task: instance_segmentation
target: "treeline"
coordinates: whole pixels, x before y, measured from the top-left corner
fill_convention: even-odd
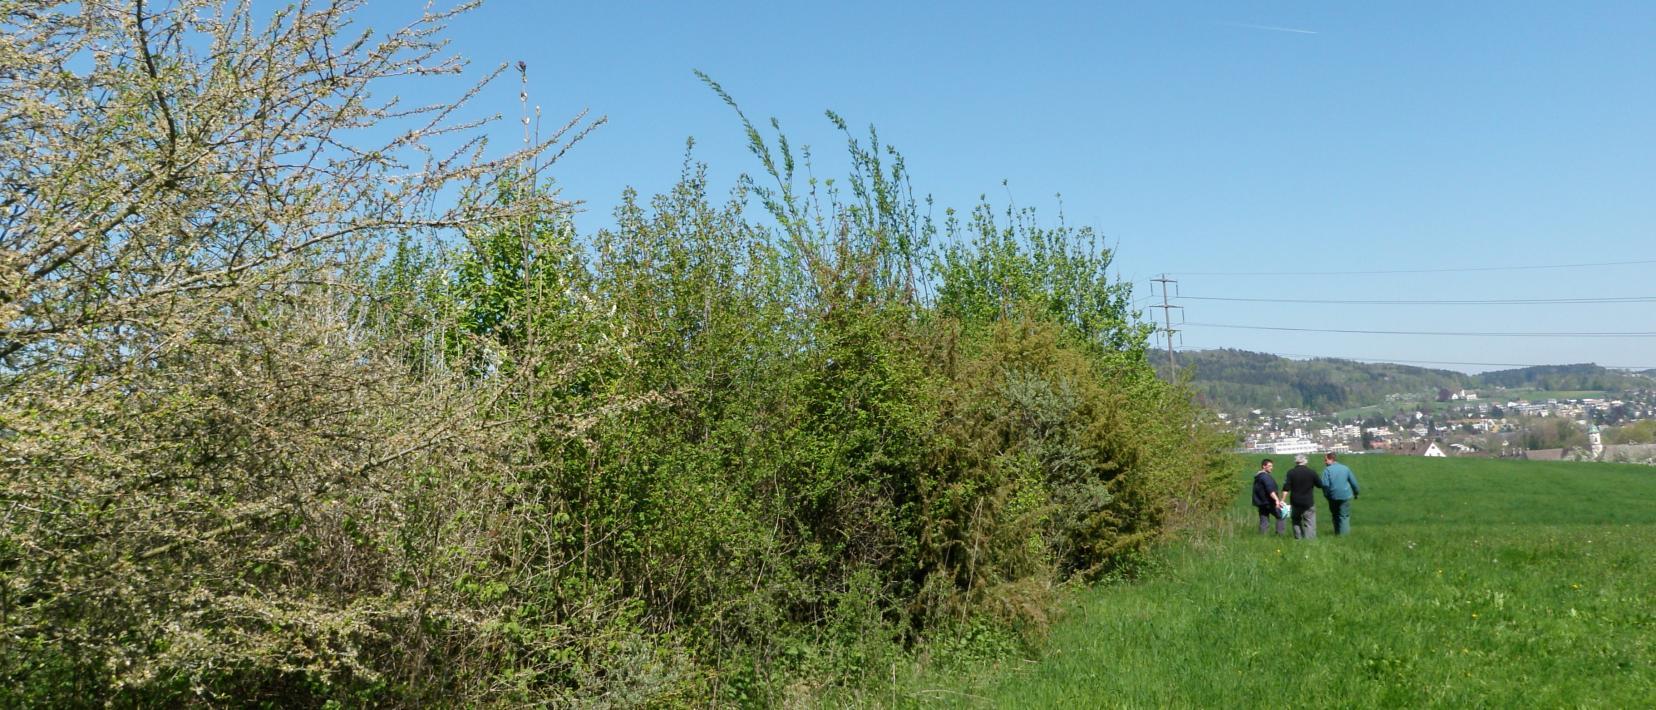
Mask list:
[[[611,229],[583,232],[535,171],[586,130],[581,123],[500,162],[428,150],[455,106],[413,109],[369,100],[381,80],[443,72],[441,12],[378,39],[338,40],[356,1],[304,6],[261,25],[249,7],[181,1],[136,17],[99,6],[48,8],[12,17],[17,60],[0,84],[19,109],[6,117],[0,354],[0,705],[394,705],[780,703],[829,684],[871,682],[928,639],[964,628],[1038,634],[1062,583],[1126,571],[1148,547],[1215,510],[1224,499],[1220,435],[1186,390],[1158,379],[1144,354],[1149,328],[1130,316],[1128,287],[1105,278],[1110,256],[1091,232],[984,205],[934,222],[912,196],[902,159],[873,137],[846,140],[852,174],[835,184],[795,177],[809,163],[778,131],[762,132],[738,114],[761,168],[729,196],[715,196],[693,162],[668,194],[624,197]],[[408,125],[379,145],[357,145],[363,126]]]
[[[1517,440],[1525,449],[1584,448],[1590,444],[1586,429],[1573,421],[1552,417],[1517,417],[1514,422],[1514,427],[1518,431]]]
[[[1608,369],[1594,364],[1569,364],[1571,365],[1542,366],[1487,372],[1476,376],[1480,386],[1555,391],[1612,391],[1647,388],[1656,385],[1656,381],[1647,374]]]
[[[1604,443],[1609,444],[1647,444],[1656,443],[1656,420],[1639,420],[1620,426],[1605,428]]]
[[[1458,389],[1475,387],[1473,377],[1462,373],[1401,365],[1364,363],[1330,358],[1294,360],[1270,354],[1230,349],[1215,349],[1180,353],[1178,363],[1181,369],[1190,371],[1190,386],[1215,406],[1228,411],[1261,408],[1271,410],[1286,408],[1329,411],[1385,402],[1388,394],[1437,392],[1440,388]]]
[[[1367,363],[1329,358],[1294,360],[1270,354],[1230,349],[1214,349],[1180,353],[1178,361],[1181,371],[1188,372],[1189,385],[1214,406],[1224,411],[1294,408],[1325,412],[1386,403],[1388,395],[1411,395],[1427,402],[1437,397],[1441,391],[1484,390],[1499,388],[1559,391],[1641,389],[1654,384],[1648,376],[1587,364],[1520,368],[1470,375],[1453,371],[1382,363]],[[1164,377],[1169,377],[1165,361],[1155,361]]]

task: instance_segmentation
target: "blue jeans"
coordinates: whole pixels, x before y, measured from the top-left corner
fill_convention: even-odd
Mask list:
[[[1329,499],[1328,503],[1334,526],[1335,534],[1340,535],[1350,534],[1350,523],[1351,499],[1341,500]]]

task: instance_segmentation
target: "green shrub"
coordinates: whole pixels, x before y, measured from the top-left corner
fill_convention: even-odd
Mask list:
[[[465,192],[445,240],[377,221],[362,237],[281,247],[281,260],[239,262],[219,284],[122,299],[103,290],[125,278],[141,287],[168,276],[112,267],[90,283],[36,282],[21,313],[9,300],[0,338],[0,635],[0,704],[494,705],[586,701],[624,705],[704,701],[770,704],[808,698],[828,685],[878,683],[923,640],[960,629],[994,648],[1040,636],[1064,583],[1125,571],[1150,546],[1200,519],[1221,497],[1217,437],[1182,385],[1155,378],[1127,286],[1107,279],[1110,255],[1089,230],[1042,226],[1032,211],[924,217],[898,153],[829,116],[846,137],[852,173],[840,182],[795,179],[808,156],[741,119],[763,171],[718,201],[693,162],[670,192],[645,200],[628,191],[610,229],[584,235],[531,171],[502,169]],[[149,225],[187,201],[224,230],[174,261],[201,264],[241,248],[236,175],[266,176],[270,153],[251,152],[247,168],[160,186],[128,238],[165,252],[177,231]],[[285,238],[315,227],[311,201],[362,187],[323,170],[258,225]],[[125,88],[158,151],[174,140],[139,68],[129,65]],[[339,225],[377,218],[380,203],[368,197],[330,214]],[[80,309],[90,320],[44,336],[33,324]],[[327,33],[336,16],[302,14],[309,32]],[[209,84],[226,76],[192,65],[179,76]],[[366,153],[366,174],[390,180],[389,167]],[[247,105],[229,102],[223,116],[246,118]],[[138,304],[107,323],[96,314]]]

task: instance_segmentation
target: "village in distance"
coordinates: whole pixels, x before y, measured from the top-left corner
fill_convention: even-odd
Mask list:
[[[1238,452],[1286,456],[1324,452],[1348,454],[1381,453],[1399,455],[1619,462],[1656,465],[1656,379],[1651,373],[1611,370],[1594,365],[1570,365],[1510,370],[1474,375],[1426,368],[1325,359],[1307,361],[1233,350],[1187,352],[1180,367],[1188,368],[1191,384],[1238,436]]]

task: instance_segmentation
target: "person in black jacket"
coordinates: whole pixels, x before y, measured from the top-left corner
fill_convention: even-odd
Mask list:
[[[1274,465],[1272,459],[1266,458],[1262,460],[1260,470],[1255,474],[1252,495],[1252,500],[1259,513],[1259,530],[1261,534],[1266,534],[1270,521],[1275,520],[1274,534],[1279,535],[1283,534],[1284,522],[1283,517],[1279,512],[1281,505],[1277,484],[1271,474]]]
[[[1296,466],[1287,473],[1284,483],[1291,507],[1291,519],[1294,539],[1312,539],[1316,538],[1315,513],[1314,506],[1315,502],[1314,491],[1322,487],[1319,475],[1307,465],[1307,456],[1300,454],[1295,457]]]

